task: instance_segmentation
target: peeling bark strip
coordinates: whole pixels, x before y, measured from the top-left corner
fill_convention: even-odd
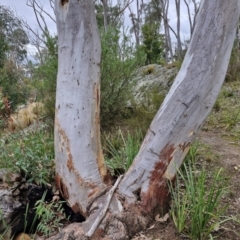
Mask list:
[[[238,23],[240,3],[238,0],[221,1],[217,0],[202,0],[195,28],[190,45],[181,68],[167,96],[158,112],[153,120],[139,152],[135,159],[133,164],[122,181],[119,186],[119,193],[126,196],[126,200],[130,203],[134,203],[140,197],[140,203],[144,209],[151,211],[162,208],[166,205],[168,192],[167,187],[167,181],[173,179],[176,173],[189,149],[190,145],[195,138],[197,132],[201,127],[212,108],[215,102],[225,77]],[[136,192],[140,190],[140,196],[136,196]]]
[[[86,207],[91,199],[100,192],[104,186],[103,181],[106,177],[107,173],[103,157],[100,141],[100,123],[99,119],[100,97],[100,67],[99,69],[101,50],[100,43],[95,16],[93,1],[85,0],[81,1],[75,0],[55,0],[55,6],[58,34],[58,54],[59,58],[57,82],[56,110],[55,121],[55,147],[57,182],[62,193],[67,199],[70,206],[76,211],[80,211],[83,216],[87,215]]]

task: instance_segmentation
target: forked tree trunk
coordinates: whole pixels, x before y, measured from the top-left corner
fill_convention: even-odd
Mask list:
[[[94,14],[93,1],[85,0],[55,0],[59,42],[59,65],[57,85],[57,93],[55,139],[57,174],[57,185],[75,211],[79,211],[88,218],[81,226],[81,230],[72,232],[71,239],[84,239],[83,235],[92,237],[92,239],[127,239],[150,223],[154,214],[164,212],[168,203],[168,193],[167,182],[173,179],[198,131],[212,108],[224,80],[236,31],[240,9],[240,5],[238,0],[221,1],[217,0],[203,0],[200,7],[196,24],[189,48],[181,68],[167,96],[149,128],[140,150],[131,167],[120,182],[117,190],[108,191],[110,187],[105,186],[103,179],[106,174],[99,139],[99,73],[100,47]],[[114,193],[111,199],[109,193]],[[103,209],[107,210],[105,215]]]

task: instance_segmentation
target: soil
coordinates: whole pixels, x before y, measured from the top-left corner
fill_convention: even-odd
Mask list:
[[[211,172],[222,167],[224,170],[225,175],[229,178],[229,191],[223,199],[223,204],[228,204],[229,206],[225,217],[231,217],[236,216],[239,220],[240,212],[240,142],[235,142],[228,138],[224,132],[218,130],[205,131],[201,131],[198,136],[197,140],[202,146],[206,146],[211,153],[209,159],[207,159],[208,164],[207,164],[206,168]],[[181,240],[188,239],[187,236],[182,235],[178,233],[171,218],[170,218],[165,222],[159,222],[157,221],[145,231],[139,233],[131,240]],[[218,231],[214,233],[215,239],[222,240],[240,240],[240,235],[238,236],[236,233],[240,234],[240,223],[239,224],[231,220],[222,225]],[[205,152],[207,156],[210,153]]]

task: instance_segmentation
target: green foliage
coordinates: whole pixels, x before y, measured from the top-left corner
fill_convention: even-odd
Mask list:
[[[1,226],[2,224],[5,230],[0,234],[0,240],[4,240],[7,239],[8,235],[7,237],[9,230],[10,232],[10,225],[9,227],[4,218],[4,217],[1,207],[0,210],[0,220]]]
[[[165,92],[160,89],[156,87],[153,88],[141,90],[145,93],[142,94],[142,98],[139,103],[135,103],[133,100],[132,104],[133,112],[130,118],[127,119],[123,122],[131,129],[140,128],[143,133],[144,134],[145,134],[151,123],[155,115],[159,109],[165,97]]]
[[[108,33],[103,33],[101,38],[102,44],[101,72],[101,104],[100,108],[101,116],[101,126],[104,128],[108,128],[113,125],[116,120],[119,120],[124,117],[124,113],[126,109],[127,103],[131,98],[132,87],[134,83],[133,78],[135,69],[143,63],[143,58],[134,58],[134,53],[130,44],[127,37],[122,41],[121,50],[119,47],[119,31],[109,28]]]
[[[115,170],[113,169],[124,169],[126,172],[131,165],[135,157],[139,150],[141,142],[143,138],[141,131],[134,131],[136,132],[130,134],[129,132],[128,132],[125,137],[123,133],[120,129],[116,134],[112,135],[110,134],[105,136],[104,139],[104,150],[106,159],[106,163],[109,169],[113,171]]]
[[[114,6],[110,6],[113,4],[108,2],[107,13],[107,22],[110,27],[114,27],[116,28],[118,24],[120,23],[116,21],[117,17],[119,17],[120,12],[121,10],[117,4]],[[96,21],[97,19],[98,28],[100,29],[104,29],[104,12],[103,5],[101,4],[95,3]]]
[[[146,10],[145,15],[146,13],[145,19],[145,23],[148,24],[159,24],[160,26],[161,18],[161,12],[160,1],[158,0],[150,0],[145,6]]]
[[[227,183],[222,173],[222,169],[218,170],[209,180],[209,173],[203,168],[199,170],[196,167],[195,161],[197,153],[196,144],[190,151],[182,167],[178,172],[176,178],[175,187],[170,183],[170,189],[172,197],[171,215],[179,233],[182,233],[190,237],[190,239],[208,239],[212,237],[212,232],[217,229],[218,229],[221,224],[229,220],[223,217],[227,207],[222,204],[221,200],[225,193],[226,193]]]
[[[26,46],[29,42],[27,35],[24,29],[23,28],[21,19],[19,19],[11,9],[5,6],[0,5],[0,68],[2,68],[5,58],[6,58],[6,54],[11,55],[11,59],[15,61],[16,62],[21,62],[25,57],[27,52],[26,50]]]
[[[64,211],[62,207],[62,201],[56,201],[46,202],[44,201],[46,193],[47,192],[45,192],[41,200],[38,200],[35,205],[36,215],[34,223],[37,220],[41,221],[40,222],[37,227],[37,232],[41,233],[42,234],[46,237],[48,237],[55,232],[56,232],[61,228],[63,227],[63,221],[67,221]]]
[[[8,49],[8,47],[7,43],[6,38],[3,32],[0,32],[0,69],[2,68],[6,59],[6,53]],[[1,21],[0,23],[0,30],[1,28]]]
[[[240,119],[240,109],[239,111],[240,106],[238,94],[238,90],[240,85],[240,81],[233,81],[225,83],[224,83],[223,87],[213,108],[214,111],[212,111],[207,120],[208,125],[206,125],[207,128],[211,128],[211,127],[215,129],[217,127],[220,131],[224,131],[223,135],[227,135],[234,141],[238,139],[239,139],[240,133],[239,123]],[[238,141],[236,141],[236,144],[238,144]]]
[[[46,39],[46,51],[41,58],[40,64],[38,66],[34,72],[33,76],[34,80],[33,83],[34,85],[37,89],[38,93],[37,97],[40,101],[44,103],[45,111],[47,117],[53,121],[51,122],[53,122],[55,114],[55,108],[56,88],[56,84],[58,64],[57,51],[57,37],[53,37],[47,36]]]
[[[226,76],[225,81],[238,81],[240,80],[240,76],[239,74],[240,70],[240,66],[239,49],[239,42],[240,41],[236,40],[233,47],[230,60],[229,63],[228,70]]]
[[[145,63],[146,65],[149,64],[156,63],[160,62],[163,57],[164,50],[163,49],[163,35],[159,33],[159,23],[154,23],[150,24],[145,24],[142,26],[143,44],[139,47],[142,48],[146,55],[146,59],[147,58]]]
[[[25,102],[28,97],[29,97],[30,91],[29,93],[29,88],[26,86],[22,80],[24,76],[24,75],[23,71],[16,66],[14,62],[10,61],[5,61],[4,65],[2,69],[0,69],[0,87],[2,91],[3,97],[6,97],[11,104],[11,109],[14,110],[18,104],[26,103]]]
[[[231,111],[229,110],[222,113],[223,118],[222,121],[225,125],[225,129],[229,129],[228,130],[233,128],[234,127],[239,123],[240,119],[240,110],[238,109],[234,111]]]
[[[220,102],[217,100],[214,105],[213,108],[214,110],[218,112],[219,110],[220,112],[221,107]]]
[[[23,78],[24,74],[19,65],[23,60],[26,56],[26,46],[29,42],[27,35],[23,28],[21,20],[15,16],[14,12],[9,8],[0,5],[0,89],[4,97],[11,103],[11,107],[14,111],[14,109],[17,105],[24,102],[29,92],[25,85],[23,83]]]
[[[48,131],[40,130],[42,131],[26,134],[20,132],[17,134],[12,134],[4,139],[0,139],[0,147],[2,150],[0,153],[0,168],[12,168],[17,167],[22,170],[29,182],[34,182],[38,184],[46,184],[51,183],[54,179],[54,154],[53,133]]]
[[[5,125],[5,117],[6,113],[5,109],[6,111],[5,106],[5,102],[3,98],[1,91],[0,93],[0,129],[3,129]]]

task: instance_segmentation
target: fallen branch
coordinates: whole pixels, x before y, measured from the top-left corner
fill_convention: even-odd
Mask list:
[[[114,185],[110,190],[107,198],[107,201],[101,212],[89,230],[86,235],[87,237],[91,237],[94,233],[100,223],[104,217],[107,211],[112,198],[113,194],[118,186],[123,176],[124,175],[120,175]]]

